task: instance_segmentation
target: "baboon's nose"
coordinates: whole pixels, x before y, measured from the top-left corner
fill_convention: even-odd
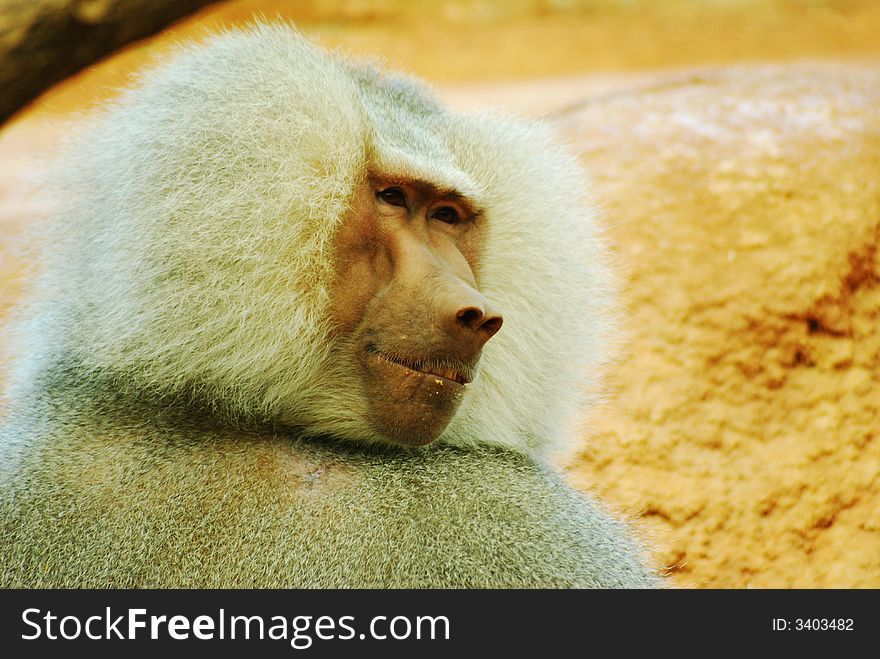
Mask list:
[[[503,323],[503,317],[486,303],[486,304],[478,306],[474,305],[464,307],[458,310],[456,317],[458,323],[466,329],[476,334],[482,344],[486,342],[499,331]]]

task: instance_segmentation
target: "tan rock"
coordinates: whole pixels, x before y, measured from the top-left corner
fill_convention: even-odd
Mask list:
[[[664,562],[678,585],[737,587],[880,587],[880,534],[876,523],[880,500],[880,134],[880,74],[875,67],[791,65],[735,68],[674,77],[609,98],[584,98],[579,108],[557,116],[590,167],[619,249],[630,315],[630,343],[613,375],[618,399],[599,416],[590,448],[569,466],[577,483],[589,483],[628,511],[642,511]]]

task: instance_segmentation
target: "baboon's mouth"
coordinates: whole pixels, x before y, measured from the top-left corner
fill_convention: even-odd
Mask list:
[[[474,366],[456,360],[440,359],[417,359],[404,357],[396,354],[383,352],[373,345],[369,345],[366,350],[367,354],[372,354],[385,361],[424,375],[442,378],[464,386],[473,380]]]

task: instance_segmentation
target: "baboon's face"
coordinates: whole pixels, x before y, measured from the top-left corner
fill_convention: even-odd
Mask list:
[[[483,346],[502,326],[502,317],[477,289],[475,279],[483,233],[481,212],[466,198],[452,190],[440,190],[426,182],[374,176],[357,189],[353,205],[336,236],[336,277],[331,288],[331,315],[338,332],[347,337],[368,399],[369,422],[375,431],[392,442],[409,445],[425,445],[438,437],[454,416],[467,386],[474,377]]]

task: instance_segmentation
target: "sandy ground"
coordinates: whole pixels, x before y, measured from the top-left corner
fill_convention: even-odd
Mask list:
[[[39,203],[23,194],[23,178],[49,154],[71,115],[110,95],[136,68],[177,40],[245,21],[258,11],[288,15],[327,44],[376,55],[439,82],[444,96],[458,106],[498,105],[552,120],[582,156],[607,219],[621,277],[625,336],[609,379],[610,401],[584,424],[583,447],[565,466],[571,480],[634,519],[674,585],[709,587],[880,587],[880,256],[880,38],[880,2],[695,2],[542,2],[350,2],[296,3],[244,0],[209,10],[154,41],[131,49],[57,88],[0,133],[0,318],[7,318],[27,276],[23,232],[40,212]]]

